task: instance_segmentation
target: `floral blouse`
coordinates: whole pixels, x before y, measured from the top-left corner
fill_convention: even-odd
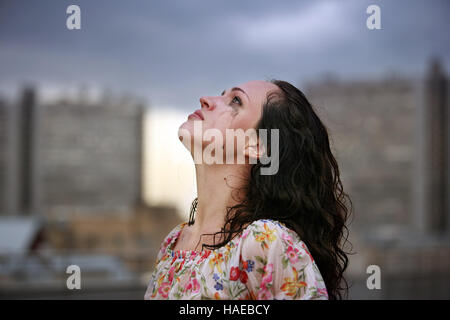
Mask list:
[[[317,265],[305,245],[299,238],[296,232],[288,228],[280,222],[272,220],[257,220],[249,225],[237,236],[227,244],[219,249],[198,251],[183,250],[173,251],[175,243],[187,222],[182,223],[174,228],[162,243],[150,281],[144,299],[239,299],[243,300],[256,299],[328,299],[326,287]]]

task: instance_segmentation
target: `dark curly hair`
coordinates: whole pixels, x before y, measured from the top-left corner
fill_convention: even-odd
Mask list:
[[[351,198],[343,191],[338,165],[331,151],[327,129],[318,117],[306,97],[299,89],[287,82],[278,80],[271,80],[280,90],[269,93],[262,110],[262,114],[256,129],[267,129],[267,151],[270,155],[270,129],[279,129],[279,169],[275,175],[261,175],[261,168],[271,165],[259,162],[251,166],[249,180],[245,187],[245,199],[232,207],[228,207],[224,227],[213,236],[221,235],[222,242],[212,245],[203,244],[201,248],[214,249],[222,247],[242,231],[247,224],[260,219],[271,219],[279,221],[295,231],[311,252],[325,282],[330,300],[341,299],[348,296],[348,285],[343,275],[348,265],[348,258],[344,248],[349,233],[346,222],[352,210]],[[197,205],[195,199],[193,208]]]

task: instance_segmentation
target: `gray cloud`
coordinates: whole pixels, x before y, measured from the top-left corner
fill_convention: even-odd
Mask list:
[[[377,74],[393,69],[409,74],[420,74],[430,55],[439,55],[448,67],[450,59],[450,45],[446,39],[450,24],[448,16],[450,6],[448,1],[376,1],[382,12],[382,30],[370,31],[365,27],[366,7],[375,1],[225,1],[179,1],[75,1],[82,9],[82,30],[70,31],[65,28],[65,9],[72,1],[1,1],[0,11],[0,89],[9,88],[24,81],[31,81],[48,86],[88,84],[136,93],[149,99],[154,107],[170,105],[181,108],[191,108],[198,105],[198,96],[217,94],[223,89],[251,79],[281,78],[298,84],[316,78],[329,71],[337,73],[342,77],[364,77]]]

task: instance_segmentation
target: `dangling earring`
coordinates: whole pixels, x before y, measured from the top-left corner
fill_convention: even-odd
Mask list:
[[[196,197],[193,201],[191,205],[190,214],[188,224],[189,226],[193,225],[195,221],[194,216],[197,211],[198,199],[198,197]]]

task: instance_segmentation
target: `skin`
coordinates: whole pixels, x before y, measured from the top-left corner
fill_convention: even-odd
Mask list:
[[[245,164],[195,164],[198,198],[197,212],[194,225],[184,227],[174,250],[201,250],[201,244],[213,244],[213,238],[209,236],[200,236],[205,233],[213,233],[219,231],[223,226],[226,214],[226,207],[236,205],[240,200],[240,195],[236,193],[235,188],[245,187],[245,183],[250,171],[250,164]],[[226,90],[219,96],[205,96],[200,98],[201,108],[204,120],[189,116],[188,120],[179,127],[188,131],[193,135],[194,121],[203,121],[203,129],[215,128],[219,130],[225,135],[225,129],[244,129],[255,128],[261,116],[262,108],[269,92],[279,90],[277,86],[269,82],[263,81],[252,81],[237,85],[241,90],[230,88]],[[243,152],[246,157],[260,157],[257,145],[247,142],[243,149],[235,152]],[[188,150],[193,150],[187,146]],[[216,241],[221,240],[216,237]]]

